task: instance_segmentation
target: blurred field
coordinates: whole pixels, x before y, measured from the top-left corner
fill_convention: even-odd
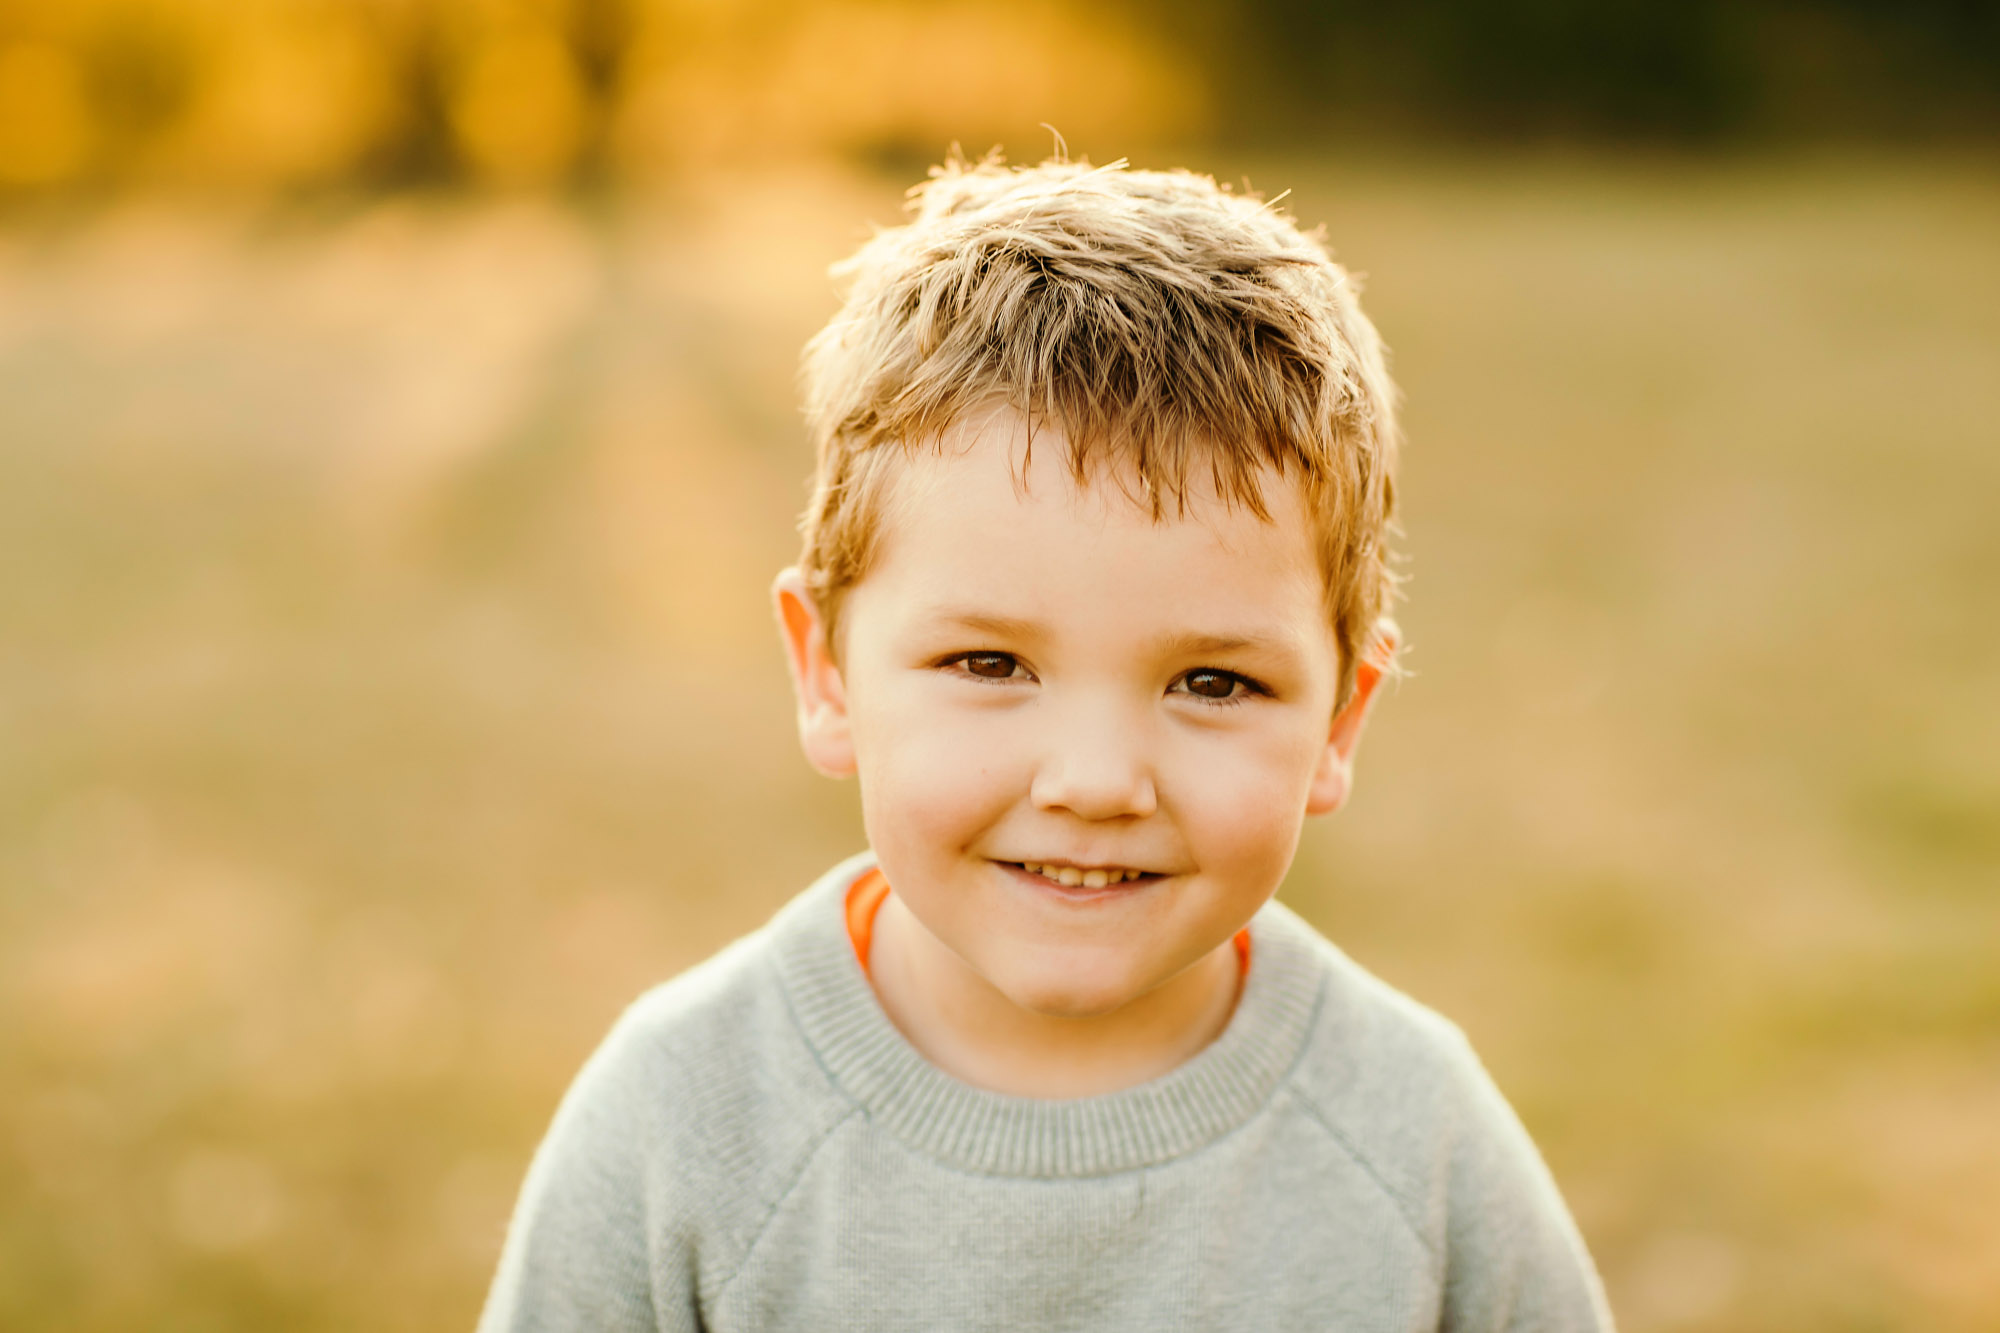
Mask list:
[[[763,590],[789,554],[808,463],[792,400],[794,350],[833,307],[823,266],[896,211],[900,181],[801,167],[760,176],[690,178],[648,201],[590,209],[522,198],[251,208],[129,203],[0,231],[0,1087],[0,1326],[25,1329],[435,1329],[470,1325],[525,1161],[567,1079],[626,1000],[749,928],[860,837],[850,790],[816,780],[798,757]],[[1286,897],[1367,965],[1462,1022],[1546,1149],[1630,1330],[2000,1330],[2000,442],[2000,184],[1982,167],[1844,160],[1727,166],[1514,157],[1503,161],[1227,162],[1290,203],[1362,271],[1408,398],[1409,679],[1378,713],[1350,812],[1312,831]]]

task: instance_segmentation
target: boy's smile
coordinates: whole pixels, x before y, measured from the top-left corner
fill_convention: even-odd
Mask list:
[[[1021,417],[1007,411],[963,426],[901,466],[872,565],[840,606],[837,653],[826,653],[817,611],[791,573],[779,580],[780,607],[800,691],[802,739],[823,771],[858,774],[867,833],[893,891],[878,925],[872,971],[885,1008],[921,1051],[950,1072],[993,1088],[1049,1097],[1105,1091],[1163,1073],[1219,1034],[1233,1005],[1238,961],[1228,943],[1278,887],[1295,851],[1304,815],[1340,805],[1373,672],[1336,720],[1337,659],[1313,533],[1297,487],[1272,474],[1263,489],[1269,521],[1195,488],[1186,515],[1156,522],[1114,476],[1076,485],[1060,433],[1038,427],[1030,449]]]

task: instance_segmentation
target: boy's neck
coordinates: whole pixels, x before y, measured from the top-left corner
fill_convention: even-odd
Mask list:
[[[1233,1012],[1241,982],[1239,960],[1228,941],[1168,982],[1110,1014],[1083,1020],[1038,1014],[1013,1003],[933,936],[891,891],[879,910],[870,951],[870,975],[879,999],[891,1021],[928,1061],[961,1081],[997,1093],[1039,1099],[1071,1099],[1111,1093],[1159,1077],[1188,1060],[1222,1033]]]

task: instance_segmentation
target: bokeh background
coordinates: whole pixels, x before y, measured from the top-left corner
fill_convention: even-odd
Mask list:
[[[1464,1025],[1552,1161],[1628,1330],[2000,1330],[2000,24],[1994,5],[1932,1],[1116,4],[755,0],[8,0],[0,3],[0,1327],[42,1330],[439,1329],[472,1323],[525,1161],[576,1066],[629,998],[754,926],[861,835],[851,789],[816,779],[797,755],[765,588],[790,555],[809,462],[794,403],[795,349],[835,308],[827,272],[952,143],[1039,159],[1059,126],[1074,155],[1186,164],[1276,194],[1361,272],[1407,397],[1408,678],[1376,714],[1351,809],[1311,830],[1285,897],[1364,963]]]

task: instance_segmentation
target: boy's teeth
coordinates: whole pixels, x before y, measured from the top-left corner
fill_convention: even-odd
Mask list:
[[[1075,867],[1061,867],[1047,864],[1027,862],[1022,864],[1025,869],[1068,887],[1099,888],[1129,880],[1135,880],[1141,877],[1142,872],[1130,870],[1107,870],[1101,869],[1081,870]]]

